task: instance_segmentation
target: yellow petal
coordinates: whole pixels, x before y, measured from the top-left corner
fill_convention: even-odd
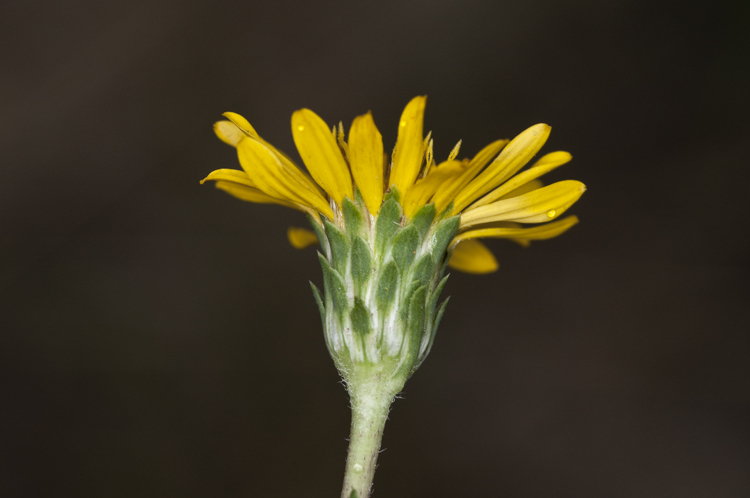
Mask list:
[[[530,228],[511,227],[483,228],[464,232],[454,238],[451,245],[455,245],[467,240],[478,238],[505,238],[519,241],[544,240],[559,236],[578,223],[578,218],[575,216],[570,216],[561,220]]]
[[[292,130],[295,143],[308,170],[316,182],[340,205],[345,197],[353,198],[353,191],[351,178],[347,164],[335,139],[324,121],[312,111],[308,109],[295,111],[292,117]]]
[[[318,242],[318,238],[314,232],[306,229],[294,227],[289,227],[287,232],[288,240],[293,247],[297,249],[303,249]]]
[[[247,136],[249,136],[258,139],[259,137],[258,133],[255,130],[250,124],[248,120],[242,116],[236,113],[230,112],[226,112],[221,114],[228,119],[241,131]]]
[[[433,198],[438,213],[442,212],[462,189],[486,166],[489,161],[493,159],[508,142],[508,140],[498,140],[483,148],[470,162],[467,168],[461,176],[452,182],[442,184]]]
[[[414,186],[410,189],[404,197],[403,203],[405,214],[410,218],[423,206],[428,203],[431,198],[435,193],[443,184],[450,183],[460,176],[465,170],[467,166],[460,161],[453,160],[449,160],[431,169],[428,175],[424,178],[416,182]]]
[[[212,172],[200,182],[202,184],[209,180],[216,181],[216,187],[225,191],[234,196],[243,200],[258,203],[272,203],[288,207],[308,213],[317,218],[316,212],[305,206],[282,199],[271,196],[261,191],[257,186],[247,175],[244,171],[229,169],[220,169]]]
[[[382,137],[375,124],[370,111],[366,114],[355,118],[351,126],[348,145],[349,149],[348,155],[354,180],[371,214],[377,215],[382,204],[384,185],[383,176],[384,172],[383,161],[383,146]]]
[[[538,189],[543,187],[545,185],[539,180],[533,180],[523,184],[519,187],[512,190],[506,194],[496,200],[503,200],[519,196]],[[475,203],[472,208],[476,207]]]
[[[234,126],[237,127],[244,136],[252,138],[268,147],[272,152],[278,156],[279,160],[283,162],[287,168],[296,171],[295,175],[303,177],[305,182],[311,185],[322,195],[322,190],[310,179],[308,175],[301,171],[290,157],[285,153],[276,148],[271,144],[263,139],[244,117],[238,114],[230,112],[227,112],[222,115],[227,117]],[[236,147],[236,144],[230,144]],[[220,136],[219,138],[225,139]]]
[[[304,211],[301,206],[288,201],[274,198],[257,189],[231,182],[219,180],[215,183],[216,188],[223,190],[233,196],[242,200],[255,203],[268,204],[276,204],[302,211]]]
[[[389,187],[395,185],[403,196],[414,183],[420,171],[424,152],[423,135],[423,120],[426,101],[426,96],[418,96],[411,100],[404,109],[399,123],[398,136],[394,152],[393,162],[388,183]]]
[[[530,169],[515,176],[481,199],[472,205],[472,207],[477,207],[491,203],[501,199],[511,197],[507,195],[515,190],[525,194],[519,189],[529,182],[570,161],[572,157],[568,152],[560,151],[547,154],[538,160]]]
[[[481,225],[476,225],[474,229],[499,228],[523,228],[523,225],[519,223],[513,222],[501,221],[494,222],[479,224]]]
[[[246,138],[239,142],[237,148],[239,160],[241,165],[253,183],[257,185],[259,189],[271,197],[283,199],[309,207],[333,219],[333,214],[329,205],[316,188],[299,170],[283,161],[267,146],[251,138]]]
[[[236,147],[236,145],[240,139],[246,136],[239,128],[230,121],[217,121],[213,127],[214,131],[218,138],[229,145]]]
[[[476,208],[469,209],[461,215],[461,228],[465,228],[479,224],[497,221],[512,221],[524,223],[539,223],[549,221],[557,217],[578,200],[586,189],[583,183],[572,180],[565,180],[522,195]]]
[[[525,165],[540,149],[548,138],[551,128],[545,124],[538,124],[529,128],[516,137],[506,146],[495,160],[478,176],[472,181],[456,196],[454,212],[460,212],[481,196],[503,183]]]
[[[486,246],[477,240],[468,240],[459,244],[454,248],[447,266],[463,272],[477,274],[484,274],[493,272],[497,270],[498,264],[494,256]]]
[[[241,184],[253,188],[258,189],[257,185],[252,181],[244,171],[231,169],[220,169],[212,172],[200,182],[202,184],[209,180],[220,181],[226,181]]]

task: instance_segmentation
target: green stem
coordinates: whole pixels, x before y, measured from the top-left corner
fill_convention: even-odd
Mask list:
[[[387,419],[390,406],[395,394],[399,392],[403,381],[397,390],[384,388],[378,381],[379,376],[369,380],[363,384],[349,385],[352,408],[352,421],[349,448],[341,498],[368,498],[370,494],[385,423]]]

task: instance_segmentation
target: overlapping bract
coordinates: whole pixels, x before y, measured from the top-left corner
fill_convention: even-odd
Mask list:
[[[324,277],[323,294],[311,283],[323,322],[327,346],[344,377],[358,365],[380,365],[387,376],[404,380],[416,370],[429,353],[447,300],[439,305],[438,300],[447,279],[444,275],[446,250],[459,228],[459,216],[438,217],[433,204],[423,206],[409,221],[405,221],[397,190],[395,186],[386,196],[376,221],[371,226],[366,220],[366,206],[361,197],[355,202],[345,199],[342,208],[343,223],[340,227],[324,218],[322,228],[314,223],[322,252],[319,257]]]
[[[541,240],[559,235],[575,224],[578,218],[570,217],[554,222],[585,192],[585,185],[571,179],[543,187],[537,178],[571,160],[568,152],[553,152],[543,156],[524,172],[516,174],[540,151],[551,131],[547,124],[535,124],[511,140],[499,140],[487,146],[470,160],[448,160],[436,165],[432,156],[432,141],[423,135],[423,120],[426,98],[420,95],[408,103],[399,121],[397,142],[390,159],[385,155],[381,136],[370,113],[357,117],[352,124],[347,143],[342,124],[332,129],[312,111],[305,109],[294,112],[292,119],[293,137],[309,175],[296,166],[291,159],[261,138],[247,120],[234,113],[225,113],[228,120],[215,123],[214,130],[220,139],[236,148],[242,171],[222,169],[214,171],[204,180],[215,180],[217,187],[241,199],[253,202],[279,204],[305,212],[322,228],[327,221],[343,229],[342,205],[360,195],[370,217],[366,222],[373,223],[382,208],[384,195],[394,188],[400,192],[403,217],[399,224],[405,225],[426,205],[433,204],[437,213],[446,216],[460,216],[459,232],[450,247],[452,256],[449,265],[459,270],[474,273],[486,273],[497,269],[497,263],[491,253],[475,239],[485,237],[508,238],[526,246],[532,240]],[[288,234],[290,241],[298,249],[315,242],[312,236],[296,229]],[[519,224],[538,224],[553,221],[540,227],[524,228]]]

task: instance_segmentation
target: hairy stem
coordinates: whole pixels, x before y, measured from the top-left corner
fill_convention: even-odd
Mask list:
[[[384,428],[391,403],[395,395],[400,389],[387,389],[380,385],[374,378],[363,384],[349,386],[352,406],[352,420],[350,440],[342,494],[342,498],[368,498],[370,495]]]

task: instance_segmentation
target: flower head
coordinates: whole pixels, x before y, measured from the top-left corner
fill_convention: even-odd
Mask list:
[[[391,156],[385,154],[381,135],[370,113],[359,116],[352,123],[347,142],[342,123],[331,128],[311,110],[301,109],[292,115],[292,131],[295,143],[309,174],[294,164],[290,158],[261,138],[246,119],[235,113],[224,113],[228,120],[215,123],[214,131],[221,140],[236,148],[242,170],[220,169],[212,172],[202,182],[214,179],[217,187],[241,199],[252,202],[278,204],[305,212],[322,228],[324,219],[344,229],[342,207],[345,199],[355,200],[355,192],[360,196],[371,222],[378,217],[386,192],[398,191],[405,221],[410,220],[424,205],[433,204],[436,211],[446,217],[460,215],[459,232],[450,245],[449,267],[471,273],[488,273],[496,270],[498,265],[492,253],[477,238],[506,238],[526,246],[532,241],[551,238],[561,234],[578,222],[576,216],[558,219],[586,190],[581,182],[570,180],[543,186],[538,177],[572,160],[570,153],[559,151],[544,155],[525,171],[516,175],[539,151],[549,137],[550,127],[545,124],[533,125],[512,140],[498,140],[488,145],[471,159],[458,160],[460,140],[446,160],[435,164],[431,133],[424,137],[423,122],[426,97],[421,96],[410,100],[399,121],[397,142]],[[294,247],[303,248],[319,240],[311,231],[290,227],[287,236]],[[523,224],[542,224],[529,228],[523,228]]]
[[[423,135],[423,119],[426,97],[416,97],[408,103],[399,121],[397,143],[391,156],[384,153],[382,138],[370,113],[355,118],[347,142],[342,123],[332,128],[308,108],[293,113],[291,133],[308,173],[296,166],[290,158],[262,139],[248,121],[235,113],[225,113],[228,120],[215,123],[214,130],[221,140],[236,148],[242,170],[222,169],[211,172],[205,180],[215,180],[216,186],[246,201],[284,205],[308,214],[314,231],[291,228],[287,234],[294,247],[302,248],[317,241],[322,245],[319,257],[324,276],[324,294],[312,285],[323,321],[328,349],[349,386],[363,384],[356,379],[384,377],[394,384],[388,389],[399,391],[408,376],[417,369],[428,354],[447,300],[438,305],[438,299],[446,281],[446,266],[473,273],[488,273],[498,268],[493,254],[476,239],[490,237],[511,239],[522,245],[559,235],[578,222],[575,216],[557,220],[586,190],[581,182],[570,180],[543,186],[537,178],[571,160],[568,152],[553,152],[539,158],[527,171],[517,174],[541,149],[551,130],[545,123],[532,126],[512,140],[496,140],[470,159],[458,160],[460,141],[445,161],[435,164],[431,134]]]

